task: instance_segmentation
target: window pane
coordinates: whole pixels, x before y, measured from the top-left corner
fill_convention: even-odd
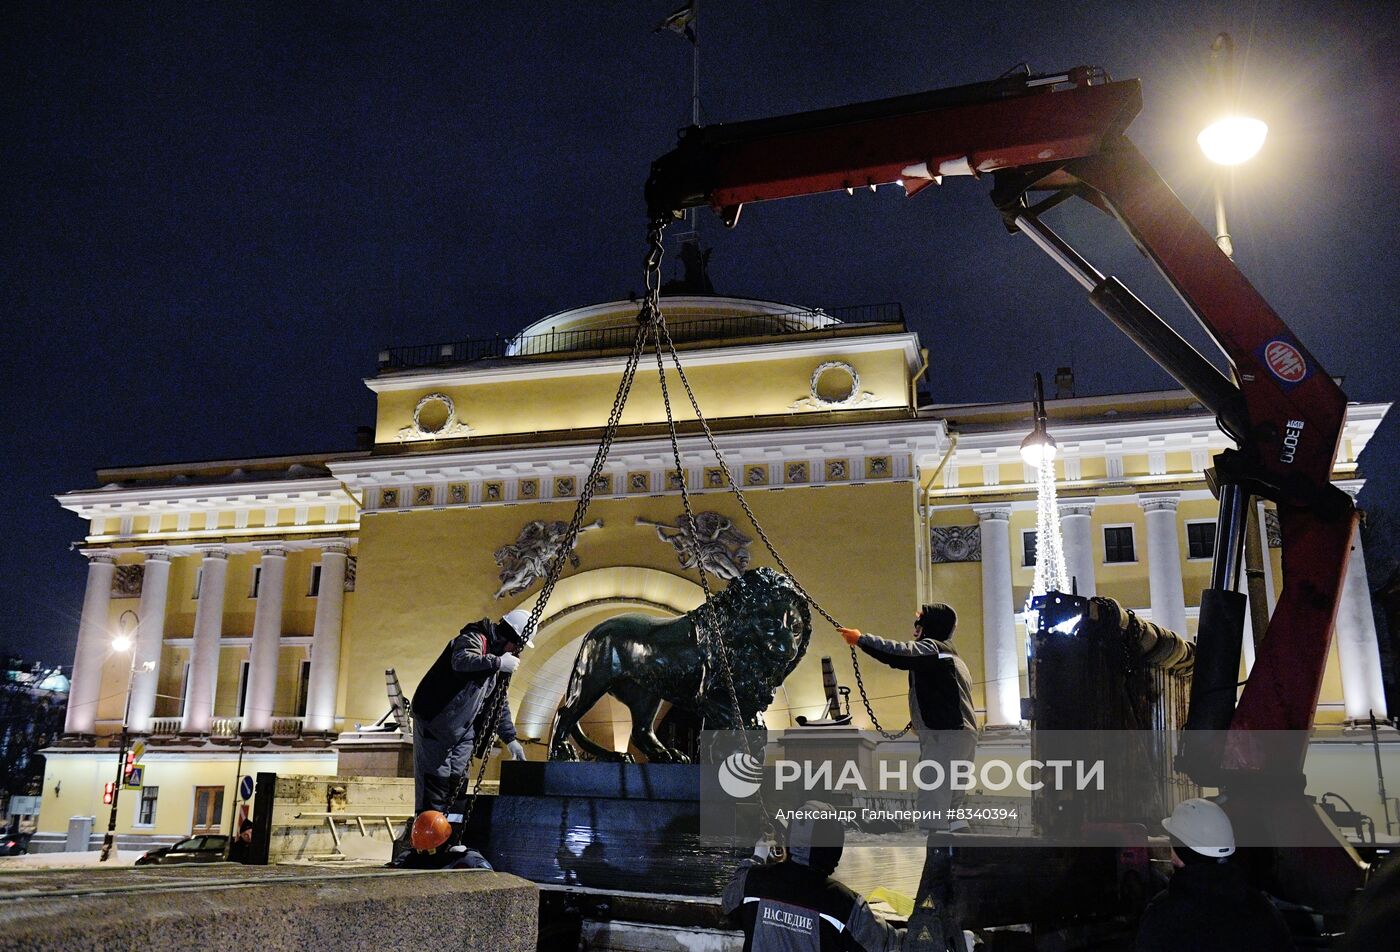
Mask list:
[[[1136,561],[1133,544],[1133,533],[1131,527],[1106,527],[1104,531],[1105,547],[1105,561],[1109,563]]]
[[[312,565],[310,584],[308,595],[313,597],[318,596],[320,584],[322,567],[320,564]]]
[[[1213,554],[1216,526],[1214,522],[1202,522],[1198,523],[1190,523],[1186,526],[1188,542],[1188,557],[1195,559],[1211,558]]]
[[[1033,530],[1029,530],[1022,533],[1023,545],[1023,566],[1035,566],[1038,557],[1037,532]]]

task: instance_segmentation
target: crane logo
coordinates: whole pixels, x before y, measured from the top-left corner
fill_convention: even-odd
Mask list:
[[[718,777],[719,783],[724,792],[734,799],[745,799],[757,793],[763,783],[763,764],[744,750],[740,750],[729,755],[718,767]]]
[[[1289,384],[1298,384],[1307,377],[1307,364],[1297,347],[1283,339],[1273,339],[1266,344],[1263,350],[1264,361],[1271,372],[1283,382]]]

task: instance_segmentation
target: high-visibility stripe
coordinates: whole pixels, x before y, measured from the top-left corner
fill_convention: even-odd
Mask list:
[[[824,919],[837,929],[838,932],[843,932],[845,928],[845,923],[826,913],[819,913],[820,918]]]

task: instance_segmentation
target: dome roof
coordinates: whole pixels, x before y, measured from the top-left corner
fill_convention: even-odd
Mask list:
[[[707,295],[665,296],[661,299],[662,311],[673,338],[678,343],[690,341],[805,331],[842,323],[821,310],[757,300]],[[622,300],[557,312],[526,327],[507,344],[506,356],[591,350],[630,345],[640,305],[636,300]]]

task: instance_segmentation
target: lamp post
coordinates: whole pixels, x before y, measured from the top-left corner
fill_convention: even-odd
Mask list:
[[[1267,124],[1256,118],[1242,114],[1234,108],[1233,42],[1229,34],[1222,32],[1216,36],[1211,46],[1210,65],[1214,119],[1198,134],[1197,142],[1207,158],[1218,166],[1227,167],[1242,164],[1255,156],[1261,149],[1268,131]],[[1214,175],[1214,188],[1217,244],[1227,256],[1233,257],[1233,248],[1227,225],[1224,192],[1224,168],[1219,168]]]
[[[125,710],[122,722],[120,747],[109,815],[109,823],[100,852],[99,862],[106,862],[110,857],[114,849],[119,796],[125,780],[125,765],[129,739],[128,728],[132,687],[136,665],[134,645],[134,635],[139,623],[139,617],[136,612],[129,610],[123,612],[118,621],[118,633],[112,640],[112,649],[119,653],[130,653],[130,661]]]

